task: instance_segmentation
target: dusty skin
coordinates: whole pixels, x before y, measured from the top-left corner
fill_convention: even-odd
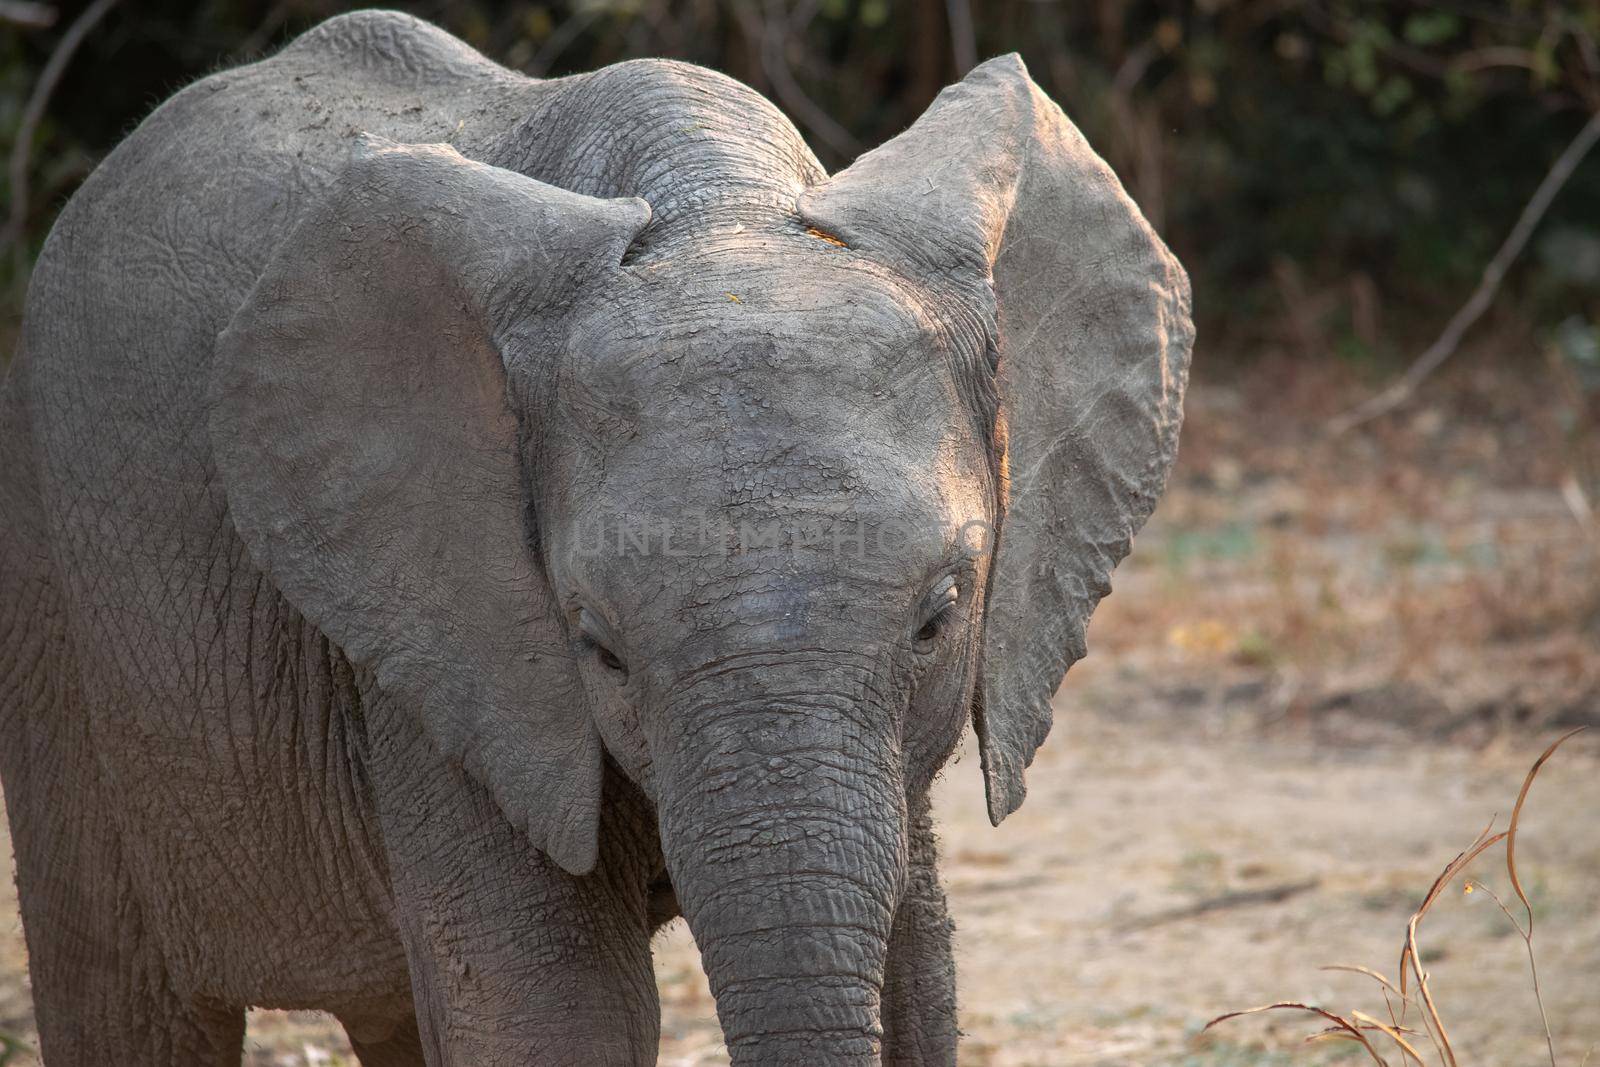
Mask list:
[[[1439,400],[1351,444],[1315,444],[1305,428],[1353,394],[1350,382],[1303,382],[1303,395],[1287,395],[1268,369],[1247,389],[1199,385],[1191,392],[1189,434],[1171,495],[1125,567],[1091,634],[1094,648],[1057,699],[1058,730],[1040,756],[1028,805],[996,831],[985,821],[971,740],[936,790],[962,981],[962,1064],[1052,1067],[1237,1067],[1361,1061],[1298,1045],[1313,1026],[1297,1017],[1234,1022],[1205,1044],[1190,1039],[1210,1014],[1287,997],[1382,1014],[1381,1000],[1362,978],[1318,971],[1320,963],[1363,963],[1393,975],[1405,920],[1438,870],[1498,811],[1502,826],[1531,757],[1559,730],[1595,720],[1600,667],[1582,614],[1596,594],[1594,559],[1556,488],[1574,450],[1540,414],[1559,381],[1508,382],[1465,373],[1440,386]],[[1569,744],[1538,778],[1525,811],[1520,863],[1537,910],[1541,979],[1563,1065],[1576,1065],[1599,1036],[1591,992],[1600,982],[1600,917],[1593,902],[1600,863],[1600,747],[1592,735]],[[1422,928],[1424,956],[1463,1064],[1543,1063],[1544,1048],[1519,942],[1486,895],[1454,890]],[[679,922],[655,943],[664,1006],[662,1064],[726,1064],[695,950]],[[245,1061],[254,1067],[353,1064],[339,1029],[323,1015],[254,1012]],[[0,894],[0,1031],[32,1045],[20,928],[9,879]],[[1492,852],[1473,871],[1504,894],[1505,872]],[[1507,589],[1537,592],[1520,609],[1505,599]],[[1270,408],[1270,422],[1239,417]]]
[[[238,1058],[250,1004],[333,1012],[364,1063],[644,1065],[661,1044],[651,935],[681,913],[699,945],[733,1062],[750,1067],[955,1063],[959,1033],[949,917],[937,872],[928,789],[972,720],[993,823],[1012,812],[1093,608],[1160,496],[1176,452],[1192,335],[1187,277],[1109,168],[1013,53],[973,67],[903,132],[830,176],[771,102],[713,70],[650,58],[540,82],[504,69],[414,16],[365,10],[330,18],[265,60],[211,75],[174,95],[112,151],[62,210],[32,272],[19,345],[0,402],[0,501],[0,755],[43,1054],[57,1062],[196,1067]],[[592,554],[581,531],[623,514],[657,530],[700,512],[764,534],[732,553],[721,538]],[[987,525],[1000,536],[974,543],[945,533]],[[835,525],[840,540],[777,535]]]

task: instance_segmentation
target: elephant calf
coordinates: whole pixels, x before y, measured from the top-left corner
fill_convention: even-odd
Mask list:
[[[0,400],[0,748],[44,1060],[52,1066],[237,1064],[246,1005],[327,1009],[343,1022],[363,1065],[653,1064],[660,1025],[649,938],[681,912],[700,947],[736,1065],[953,1064],[957,1037],[949,920],[937,877],[927,791],[971,715],[996,823],[1023,801],[1023,771],[1050,726],[1050,695],[1083,650],[1086,621],[1159,494],[1175,453],[1192,335],[1187,278],[1107,168],[1014,56],[988,61],[941,95],[913,127],[830,178],[786,119],[752,90],[706,69],[650,59],[544,82],[511,73],[412,17],[372,10],[329,20],[268,60],[205,77],[158,108],[88,179],[57,221],[33,277],[19,349]]]

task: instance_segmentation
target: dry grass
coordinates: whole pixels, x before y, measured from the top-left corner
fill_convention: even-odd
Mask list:
[[[1533,366],[1508,375],[1470,361],[1414,409],[1350,438],[1329,439],[1322,430],[1324,416],[1358,393],[1347,370],[1311,365],[1267,366],[1227,386],[1194,391],[1175,483],[1090,629],[1091,660],[1105,656],[1146,677],[1166,679],[1167,694],[1199,690],[1207,702],[1247,684],[1272,693],[1270,718],[1346,730],[1382,719],[1434,737],[1481,741],[1508,727],[1595,724],[1600,688],[1600,542],[1584,509],[1600,489],[1600,448],[1596,424],[1556,367]]]
[[[1545,749],[1527,772],[1514,805],[1508,829],[1495,833],[1493,818],[1468,847],[1448,863],[1430,887],[1407,924],[1396,983],[1372,968],[1356,965],[1334,965],[1324,969],[1352,971],[1372,978],[1382,990],[1388,1023],[1358,1009],[1342,1014],[1311,1004],[1286,1000],[1216,1016],[1203,1027],[1204,1033],[1226,1020],[1272,1011],[1306,1012],[1319,1016],[1333,1025],[1311,1035],[1307,1041],[1342,1040],[1358,1044],[1378,1067],[1389,1067],[1389,1062],[1380,1052],[1384,1039],[1406,1061],[1422,1067],[1429,1064],[1412,1039],[1426,1035],[1440,1067],[1459,1067],[1459,1056],[1450,1039],[1422,961],[1419,928],[1436,901],[1475,860],[1495,846],[1504,843],[1504,862],[1509,882],[1525,914],[1520,921],[1497,893],[1481,882],[1465,881],[1464,892],[1483,891],[1491,897],[1524,942],[1530,980],[1551,1067],[1560,1067],[1538,974],[1534,942],[1534,910],[1524,889],[1516,862],[1517,831],[1524,804],[1540,770],[1563,743],[1587,727],[1580,727],[1562,735]],[[1414,1016],[1421,1031],[1407,1022]]]

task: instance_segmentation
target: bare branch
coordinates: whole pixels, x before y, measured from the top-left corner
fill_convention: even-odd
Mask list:
[[[963,76],[977,64],[977,51],[974,25],[970,3],[966,0],[945,0],[951,39],[952,54],[958,78]]]
[[[1485,268],[1477,289],[1449,321],[1438,339],[1422,353],[1400,379],[1367,401],[1331,421],[1328,428],[1332,434],[1338,435],[1391,411],[1409,399],[1420,383],[1454,353],[1466,332],[1492,303],[1507,271],[1522,251],[1552,202],[1587,153],[1600,138],[1600,112],[1595,112],[1557,159],[1526,205],[1511,232]]]
[[[1532,70],[1537,62],[1533,50],[1509,46],[1495,46],[1480,48],[1463,54],[1450,62],[1455,69],[1464,72],[1473,72],[1499,66],[1506,66]]]
[[[240,59],[253,58],[259,55],[271,42],[273,37],[284,24],[293,12],[293,0],[278,0],[248,37],[233,50],[233,55]]]
[[[783,107],[820,140],[846,162],[860,154],[862,146],[846,129],[833,119],[807,95],[795,78],[786,53],[786,36],[802,36],[805,27],[795,25],[785,18],[780,3],[770,0],[765,6],[765,17],[755,11],[753,5],[734,3],[730,6],[746,39],[759,48],[761,67]]]
[[[0,252],[10,243],[16,242],[17,267],[19,276],[25,265],[22,238],[28,215],[28,174],[33,141],[50,99],[72,56],[91,30],[116,4],[119,0],[95,0],[65,31],[40,74],[26,105],[13,142],[9,165],[9,188],[11,208],[6,226],[0,233]]]
[[[590,5],[575,12],[556,27],[526,67],[524,72],[535,78],[543,78],[555,62],[577,38],[606,12],[602,5]]]

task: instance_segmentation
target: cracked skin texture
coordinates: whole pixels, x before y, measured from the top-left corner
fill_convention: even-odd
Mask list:
[[[514,75],[412,17],[370,10],[330,20],[266,61],[209,76],[167,101],[105,161],[61,214],[33,277],[19,350],[0,403],[0,751],[43,1056],[48,1064],[237,1064],[245,1006],[317,1007],[341,1019],[363,1064],[634,1064],[654,1062],[660,1021],[648,937],[681,912],[700,944],[736,1064],[950,1064],[956,1058],[955,979],[926,791],[972,712],[996,822],[1022,801],[1024,769],[1049,726],[1048,697],[1083,647],[1083,625],[1160,492],[1175,451],[1190,341],[1187,279],[1103,164],[1012,56],[981,65],[903,135],[829,178],[784,117],[748,88],[699,67],[645,60],[550,82]],[[622,520],[678,530],[687,516],[715,517],[718,530],[843,529],[844,544],[790,536],[594,552],[583,531]],[[977,544],[954,533],[971,522],[999,532]]]

